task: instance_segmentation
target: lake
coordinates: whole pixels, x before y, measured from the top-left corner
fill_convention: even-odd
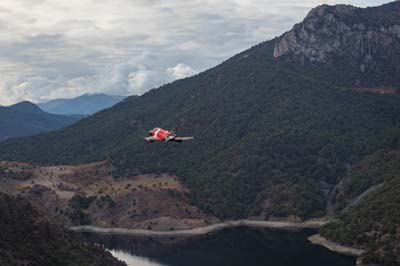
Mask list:
[[[323,266],[356,266],[356,258],[334,253],[322,247],[313,245],[306,238],[316,232],[312,230],[306,230],[298,232],[287,232],[241,227],[239,228],[225,229],[215,234],[187,239],[165,238],[151,238],[101,235],[84,233],[84,235],[91,241],[103,244],[114,256],[124,261],[130,266]]]

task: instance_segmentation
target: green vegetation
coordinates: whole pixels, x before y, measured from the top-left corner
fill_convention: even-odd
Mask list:
[[[46,265],[51,266],[124,266],[124,263],[120,263],[101,247],[85,242],[76,234],[72,234],[57,226],[48,222],[38,215],[34,209],[25,201],[21,199],[15,199],[0,193],[0,226],[1,230],[0,239],[0,265],[15,266],[23,265],[38,266]]]
[[[285,217],[289,214],[295,214],[301,217],[317,217],[322,216],[326,213],[324,211],[326,204],[326,197],[323,192],[307,180],[296,184],[288,183],[269,184],[265,190],[258,195],[252,211],[249,215],[259,215],[260,213],[265,217],[276,216],[281,217]]]
[[[0,166],[0,177],[2,177],[6,175],[6,172],[9,170],[7,168]]]
[[[348,204],[350,200],[358,196],[372,186],[383,183],[385,181],[390,181],[395,176],[400,174],[400,151],[377,151],[374,155],[368,156],[349,171],[345,175],[341,180],[340,184],[337,189],[335,196],[332,201],[335,206],[336,211],[342,210]],[[392,145],[392,147],[396,147],[396,145]]]
[[[400,257],[400,164],[400,151],[395,151],[385,152],[381,151],[369,157],[359,164],[345,177],[347,181],[345,186],[346,190],[352,192],[343,194],[345,196],[352,196],[353,190],[349,190],[356,184],[363,186],[371,185],[375,182],[384,182],[383,186],[370,193],[359,203],[338,217],[338,220],[327,225],[321,231],[322,235],[343,244],[359,246],[367,248],[368,252],[363,258],[365,263],[373,263],[381,265],[398,265]]]
[[[116,205],[115,201],[108,195],[104,196],[101,196],[96,202],[97,206],[101,208],[103,208],[105,205],[109,207],[107,208],[114,208]]]
[[[321,234],[341,243],[365,247],[369,250],[364,257],[365,262],[391,265],[400,264],[400,96],[396,94],[376,94],[362,88],[393,87],[393,92],[399,91],[398,45],[381,46],[389,40],[379,36],[375,38],[360,38],[353,50],[331,56],[334,60],[323,65],[307,62],[295,63],[290,56],[274,59],[272,55],[275,44],[278,39],[263,43],[237,55],[218,66],[193,77],[177,81],[153,90],[140,97],[131,97],[109,109],[100,112],[64,129],[28,138],[11,139],[0,143],[0,159],[22,161],[51,165],[58,164],[77,164],[108,159],[112,164],[112,176],[117,177],[149,173],[175,173],[191,191],[190,197],[193,203],[205,211],[221,218],[233,218],[253,216],[263,218],[297,216],[303,219],[325,215],[328,199],[336,212],[345,210],[336,221],[323,228]],[[381,7],[345,12],[342,6],[335,15],[343,23],[351,25],[347,34],[359,33],[365,27],[375,29],[399,24],[400,5],[398,1]],[[155,126],[167,128],[179,127],[179,134],[196,136],[192,142],[146,144],[142,138]],[[75,223],[91,223],[85,212],[95,198],[75,196],[71,201]],[[342,25],[339,30],[332,23],[332,34],[320,37],[328,45],[337,41],[337,33],[347,28]],[[107,195],[96,202],[102,208],[106,202],[111,209],[116,203]],[[353,200],[378,183],[382,185],[358,202]],[[20,121],[7,113],[8,123]],[[365,66],[367,60],[370,68],[361,69],[359,65]],[[3,112],[9,112],[0,106],[0,119]],[[139,189],[149,189],[140,184]]]
[[[325,211],[326,191],[335,185],[337,177],[343,175],[347,164],[351,164],[387,145],[385,129],[400,127],[400,99],[391,95],[380,95],[347,91],[294,72],[285,64],[278,62],[271,57],[274,40],[259,45],[238,55],[218,66],[194,77],[174,82],[136,98],[129,98],[113,107],[83,120],[63,130],[33,137],[9,140],[0,145],[0,159],[27,161],[44,164],[62,164],[79,163],[110,159],[114,167],[113,176],[168,172],[177,174],[192,191],[191,196],[193,203],[216,216],[233,218],[259,214],[263,217],[296,215],[302,218],[323,215]],[[178,126],[181,135],[195,135],[195,141],[183,143],[144,143],[143,138],[153,126],[168,127]]]
[[[333,62],[322,65],[305,61],[298,65],[289,57],[274,59],[272,55],[275,44],[278,39],[263,43],[237,55],[218,66],[193,77],[177,81],[153,90],[140,97],[131,97],[109,109],[100,112],[62,130],[27,138],[11,139],[0,144],[0,159],[22,161],[44,164],[77,164],[108,159],[112,164],[112,176],[117,177],[149,173],[175,173],[189,188],[191,201],[205,211],[221,218],[233,218],[253,216],[263,218],[297,216],[303,219],[325,215],[329,198],[334,211],[346,211],[334,222],[323,228],[322,235],[339,242],[369,248],[364,261],[390,265],[399,264],[400,201],[400,96],[394,92],[399,91],[400,81],[398,73],[398,50],[396,44],[387,49],[378,42],[388,42],[379,37],[359,39],[363,47],[374,47],[361,51],[358,46],[346,53],[333,55]],[[367,26],[372,28],[389,27],[399,22],[399,1],[381,7],[345,12],[342,6],[335,15],[342,23],[357,24],[349,27],[349,35],[353,34],[352,29]],[[194,141],[183,143],[160,143],[148,144],[143,141],[149,130],[156,126],[165,128],[178,127],[181,135],[195,135]],[[70,201],[77,222],[89,223],[84,211],[94,199],[78,197]],[[331,25],[332,35],[319,37],[329,44],[336,42],[337,36],[336,25]],[[378,183],[382,185],[360,201],[353,200]],[[393,94],[371,93],[382,86],[392,88]],[[364,66],[364,58],[371,57],[370,68],[360,69],[360,64]],[[101,198],[100,206],[107,201],[112,208],[114,203],[111,198]],[[139,189],[149,189],[140,184]],[[363,52],[358,59],[358,51]]]
[[[85,210],[89,208],[90,204],[97,198],[95,196],[87,197],[82,196],[78,195],[74,195],[71,199],[69,203],[72,209],[71,218],[72,222],[75,224],[82,225],[86,225],[91,224],[91,221],[88,215]]]

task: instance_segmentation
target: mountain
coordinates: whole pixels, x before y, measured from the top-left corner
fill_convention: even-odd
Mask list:
[[[56,114],[67,115],[74,114],[85,115],[89,115],[110,107],[126,98],[125,96],[119,96],[103,94],[84,94],[84,95],[71,99],[58,99],[43,103],[40,103],[38,106],[43,110],[50,113]]]
[[[39,107],[32,103],[27,101],[25,101],[9,106],[8,108],[11,110],[18,112],[21,112],[35,114],[39,115],[44,113],[43,112]]]
[[[397,96],[356,91],[343,88],[316,78],[312,70],[309,74],[296,71],[296,65],[276,58],[273,54],[282,37],[254,47],[199,75],[172,83],[151,91],[141,97],[131,98],[60,131],[25,139],[10,140],[0,145],[1,159],[27,161],[44,164],[77,164],[111,158],[116,169],[114,175],[167,172],[176,173],[192,190],[192,199],[199,206],[220,217],[241,217],[250,215],[264,217],[296,215],[304,218],[324,215],[326,202],[330,191],[347,168],[378,149],[386,147],[387,129],[400,127],[400,100]],[[153,126],[170,127],[176,126],[182,130],[181,134],[192,134],[196,137],[195,141],[179,145],[148,145],[142,139]],[[371,10],[379,13],[387,9],[384,5]],[[395,86],[394,82],[385,85]]]
[[[349,245],[366,248],[367,252],[363,256],[363,262],[367,265],[400,265],[400,259],[400,163],[400,150],[394,150],[390,151],[379,151],[363,160],[350,170],[342,180],[336,191],[333,202],[339,210],[343,203],[352,199],[355,204],[351,203],[348,209],[340,214],[338,219],[324,227],[321,231],[322,235],[335,241]],[[363,195],[363,199],[358,201],[357,195]]]
[[[125,264],[116,260],[111,254],[100,247],[86,242],[77,235],[67,232],[59,226],[49,223],[37,214],[36,210],[32,208],[28,202],[20,199],[13,198],[0,193],[0,226],[1,230],[0,239],[0,265],[14,266],[25,265],[37,266],[48,265],[66,265],[99,266],[123,266]]]
[[[400,203],[396,197],[397,186],[386,183],[393,191],[384,197],[385,193],[379,190],[366,196],[352,207],[345,207],[373,186],[392,181],[383,177],[364,178],[358,183],[357,177],[364,172],[355,172],[380,152],[394,152],[400,149],[400,106],[398,65],[400,1],[378,7],[362,9],[349,6],[322,6],[312,10],[305,20],[280,37],[257,45],[198,75],[168,84],[135,98],[131,97],[116,105],[60,131],[23,139],[12,139],[0,144],[0,159],[32,162],[42,164],[77,164],[105,160],[113,164],[113,177],[128,177],[145,173],[173,173],[189,188],[192,203],[209,213],[221,218],[249,217],[263,219],[295,217],[299,219],[323,216],[330,212],[339,217],[339,230],[357,216],[368,219],[365,202],[384,202],[391,205],[389,210],[400,209]],[[154,126],[179,128],[182,135],[195,135],[194,142],[145,144],[143,137]],[[361,236],[373,231],[375,225],[366,222]],[[381,222],[383,234],[395,223],[386,220]],[[373,243],[364,238],[361,246],[373,249]],[[356,189],[347,190],[345,182],[354,182]],[[390,246],[396,247],[399,242],[389,237]],[[384,254],[377,252],[373,260],[380,260]],[[350,227],[352,236],[359,235]],[[347,238],[346,243],[356,243]],[[389,171],[387,167],[382,167],[384,172]]]
[[[293,29],[280,37],[274,48],[274,57],[298,66],[302,69],[306,67],[312,68],[319,77],[342,86],[359,87],[393,86],[397,90],[400,84],[400,5],[397,1],[379,7],[361,8],[345,5],[330,6],[326,5],[313,9],[301,23],[295,25]]]
[[[32,135],[53,130],[62,128],[77,121],[82,117],[78,116],[71,116],[55,115],[44,112],[38,107],[32,103],[26,101],[7,107],[0,106],[0,141],[8,138]]]

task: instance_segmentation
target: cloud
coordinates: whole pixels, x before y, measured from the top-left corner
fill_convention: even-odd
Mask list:
[[[164,75],[163,74],[156,71],[144,69],[143,69],[136,71],[129,74],[128,79],[129,77],[128,83],[129,81],[129,90],[130,94],[136,95],[140,95],[147,91],[147,90],[151,88],[156,87],[168,81]]]
[[[196,71],[189,66],[182,63],[180,63],[175,66],[166,68],[165,71],[156,71],[143,68],[137,71],[130,73],[128,77],[129,87],[129,93],[136,95],[141,95],[150,89],[155,88],[161,85],[178,79],[182,79],[196,74]]]
[[[174,80],[177,79],[182,79],[193,75],[197,72],[189,66],[186,65],[182,63],[180,63],[176,65],[177,66],[167,68],[166,71]]]
[[[44,77],[37,76],[33,77],[17,76],[13,78],[4,78],[0,79],[0,93],[2,100],[2,104],[7,105],[24,100],[35,101],[42,98],[42,95],[56,94],[60,90],[65,92],[68,81],[64,78],[60,77],[54,80],[50,80]],[[74,88],[67,92],[71,93]],[[61,96],[62,93],[57,94]]]
[[[35,102],[43,102],[51,99],[76,97],[85,93],[94,93],[99,92],[110,93],[120,95],[141,95],[151,89],[172,81],[190,76],[196,73],[191,67],[181,63],[164,69],[153,69],[143,66],[137,67],[135,63],[138,60],[132,60],[128,62],[109,66],[98,73],[94,75],[82,76],[74,78],[67,78],[63,76],[54,79],[50,79],[42,76],[26,77],[22,76],[18,76],[8,79],[0,79],[0,93],[3,105],[9,105],[20,101],[27,100]]]
[[[386,0],[309,0],[299,1],[291,0],[283,1],[261,0],[172,0],[168,1],[154,0],[121,0],[117,2],[109,0],[100,1],[92,0],[2,0],[0,4],[0,104],[10,104],[23,100],[38,102],[59,97],[74,97],[84,93],[101,92],[126,95],[143,93],[166,82],[186,77],[202,71],[257,43],[273,38],[288,30],[297,22],[301,20],[312,7],[325,3],[331,4],[340,3],[353,4],[359,6],[377,5],[390,1]]]

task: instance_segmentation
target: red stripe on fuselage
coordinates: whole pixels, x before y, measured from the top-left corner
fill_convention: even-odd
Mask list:
[[[169,136],[172,134],[172,133],[166,130],[160,128],[156,128],[151,131],[153,137],[157,139],[158,140],[164,140]]]

